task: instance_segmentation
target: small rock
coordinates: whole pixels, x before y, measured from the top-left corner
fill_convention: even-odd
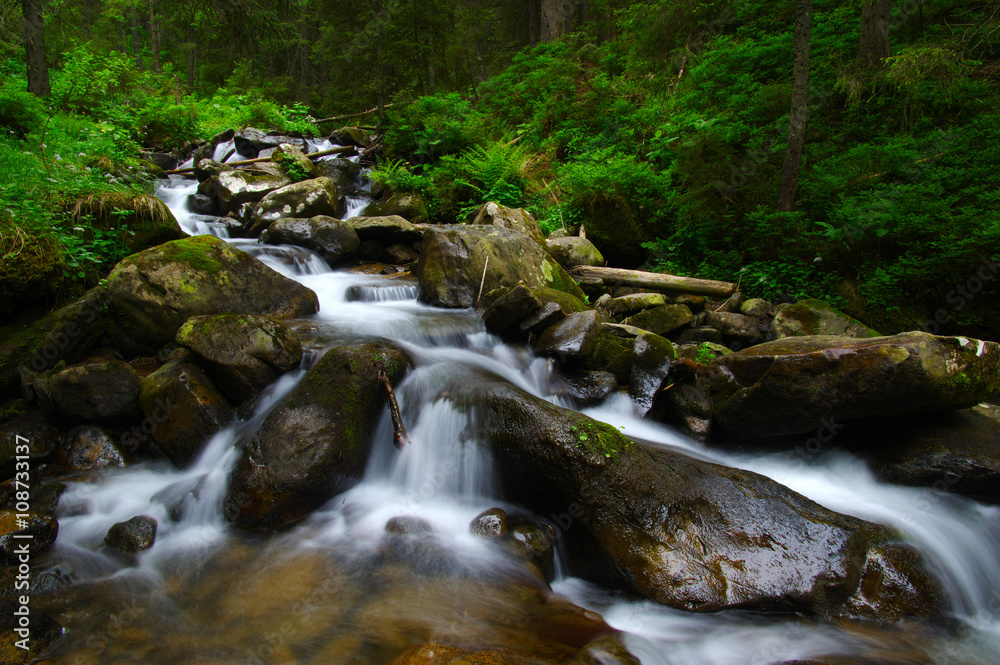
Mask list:
[[[578,371],[561,377],[568,387],[570,396],[578,402],[581,407],[591,406],[601,402],[617,391],[619,383],[617,378],[613,373],[605,371]]]
[[[679,343],[707,343],[722,344],[722,334],[718,329],[708,326],[701,326],[696,328],[691,328],[683,330],[678,334],[676,338]]]
[[[596,311],[591,310],[572,314],[559,323],[546,330],[537,341],[535,350],[539,355],[557,357],[564,361],[583,358],[588,356],[594,351],[601,328],[600,318]]]
[[[55,541],[58,531],[58,522],[54,516],[34,511],[18,512],[12,510],[0,509],[0,559],[10,565],[18,564],[18,553],[22,546],[26,546],[30,554],[36,554],[50,547]]]
[[[637,312],[659,306],[666,305],[666,301],[663,295],[658,293],[638,293],[636,294],[607,299],[601,308],[607,311],[611,316],[618,317],[628,316]]]
[[[470,524],[470,530],[475,534],[482,537],[491,539],[498,538],[507,535],[509,531],[508,520],[506,512],[499,508],[492,508],[485,511],[472,520]]]
[[[59,460],[67,472],[77,472],[126,467],[128,461],[127,455],[120,448],[117,442],[106,430],[94,425],[83,425],[72,430],[67,437],[64,448],[59,451]]]
[[[385,526],[385,532],[400,535],[413,535],[433,532],[432,526],[426,520],[412,516],[397,516],[389,519]]]
[[[110,528],[104,540],[107,545],[120,552],[127,554],[132,554],[149,549],[154,545],[157,528],[157,521],[152,517],[145,515],[140,515],[123,522],[117,523]]]
[[[525,318],[520,322],[519,327],[522,335],[539,335],[547,329],[563,320],[566,315],[563,311],[562,307],[556,302],[548,302],[541,309]]]

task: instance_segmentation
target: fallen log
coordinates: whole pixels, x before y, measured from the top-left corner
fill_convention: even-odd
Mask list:
[[[403,423],[396,398],[389,378],[387,369],[383,363],[379,362],[374,362],[374,368],[375,378],[381,385],[386,395],[386,399],[389,409],[394,431],[394,443],[397,449],[403,450],[404,445],[410,443],[406,429]]]
[[[353,146],[340,146],[326,150],[307,154],[306,157],[313,159],[329,155],[355,151],[357,149]],[[224,165],[228,166],[241,166],[264,162],[271,161],[271,157],[260,157],[258,158],[229,162]],[[195,171],[195,166],[164,171],[164,175],[169,175],[189,173]]]
[[[378,107],[377,106],[365,111],[320,119],[313,119],[312,122],[316,124],[341,120],[364,116],[378,111]],[[393,106],[393,103],[383,104],[383,108],[388,108]]]
[[[736,291],[735,283],[640,271],[594,266],[577,266],[567,271],[575,277],[599,278],[606,283],[656,290],[726,298]]]

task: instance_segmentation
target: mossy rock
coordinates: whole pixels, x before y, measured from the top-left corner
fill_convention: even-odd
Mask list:
[[[631,379],[634,344],[634,339],[624,338],[603,331],[599,334],[595,348],[584,364],[584,369],[609,372],[615,375],[621,385],[628,385]]]
[[[280,319],[310,315],[318,311],[318,299],[311,290],[279,274],[255,258],[212,236],[196,236],[165,244],[130,257],[119,263],[108,278],[106,287],[121,335],[118,341],[121,348],[155,352],[163,345],[172,341],[181,325],[193,316],[226,313],[262,315]]]
[[[306,156],[300,148],[292,144],[282,143],[275,148],[271,155],[271,160],[279,166],[284,174],[293,182],[297,182],[315,177],[317,173],[316,164]]]
[[[443,307],[472,307],[480,295],[501,287],[512,287],[522,281],[532,290],[544,287],[567,293],[582,301],[585,297],[570,275],[560,266],[535,242],[523,234],[496,226],[459,226],[429,227],[425,233],[420,258],[414,269],[419,278],[421,301]]]
[[[924,601],[935,596],[933,584],[917,560],[898,565],[893,557],[884,557],[882,578],[871,576],[872,587],[859,590],[871,557],[898,542],[899,535],[886,527],[830,511],[764,476],[634,444],[614,427],[533,396],[499,379],[474,383],[458,380],[448,389],[460,404],[476,404],[476,432],[491,445],[507,498],[553,519],[574,569],[588,578],[617,583],[660,603],[687,611],[714,612],[729,609],[800,612],[816,616],[854,616],[855,603],[878,597],[886,598],[883,616],[892,616],[893,607],[927,617],[937,610]]]
[[[638,336],[635,340],[629,393],[640,413],[646,413],[652,405],[654,394],[659,390],[661,382],[671,363],[677,359],[678,354],[670,340],[650,332]]]
[[[643,329],[658,335],[665,336],[672,332],[689,324],[694,318],[690,309],[686,305],[666,304],[644,310],[625,319],[623,323]]]
[[[360,216],[369,217],[399,216],[414,224],[426,224],[429,220],[427,204],[419,194],[398,192],[383,201],[374,201],[366,206]]]
[[[566,236],[568,237],[551,238],[547,239],[545,245],[548,252],[566,269],[582,265],[587,266],[604,266],[606,262],[603,256],[594,244],[587,239],[576,236]]]
[[[391,383],[399,383],[407,368],[407,360],[402,351],[386,344],[370,343],[352,347],[331,348],[270,414],[252,438],[232,472],[225,502],[225,514],[230,521],[245,528],[270,530],[285,527],[301,519],[335,495],[348,489],[360,480],[371,449],[377,419],[385,407],[385,394],[375,374],[376,362],[384,365]]]
[[[353,228],[345,222],[326,215],[319,215],[308,219],[292,218],[280,218],[269,225],[266,243],[274,245],[285,244],[307,248],[317,253],[332,267],[352,259],[361,245],[359,237]]]
[[[243,204],[260,202],[268,193],[291,184],[291,180],[283,175],[277,175],[240,169],[226,171],[217,176],[218,205],[221,214],[236,213]]]
[[[48,299],[62,281],[67,268],[62,247],[55,237],[48,233],[6,220],[0,213],[0,315],[7,316],[22,302]]]
[[[468,223],[475,225],[487,225],[498,226],[519,232],[529,237],[541,246],[545,248],[545,238],[535,218],[523,208],[509,208],[493,201],[484,204],[472,211],[468,216]]]
[[[777,310],[772,324],[773,336],[778,339],[790,337],[817,335],[828,335],[859,338],[879,337],[880,333],[844,313],[837,310],[824,301],[816,299],[809,299],[782,306]]]
[[[324,176],[286,185],[267,193],[253,209],[250,231],[251,236],[257,236],[272,223],[283,218],[295,218],[306,219],[323,216],[339,219],[341,212],[341,193],[337,191],[336,183],[330,178]]]
[[[961,337],[939,337],[920,331],[893,336],[862,339],[826,336],[791,337],[754,346],[717,359],[708,366],[716,438],[748,439],[817,431],[827,419],[844,420],[967,408],[986,400],[1000,390],[1000,344]]]

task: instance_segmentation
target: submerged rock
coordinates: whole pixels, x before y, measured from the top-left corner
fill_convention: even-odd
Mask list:
[[[352,347],[336,347],[329,350],[271,413],[253,436],[232,473],[224,507],[227,519],[241,526],[258,529],[277,529],[296,522],[336,494],[349,488],[359,481],[368,458],[377,419],[385,407],[385,394],[375,376],[374,363],[381,363],[387,368],[390,381],[397,384],[406,371],[407,361],[400,349],[381,343],[370,343]]]
[[[589,577],[618,583],[662,604],[693,611],[714,611],[739,608],[772,611],[796,611],[821,616],[852,616],[853,601],[861,602],[860,584],[875,550],[894,546],[897,535],[888,528],[832,512],[764,476],[634,444],[613,427],[543,401],[499,380],[475,386],[453,386],[479,410],[478,435],[492,444],[507,496],[543,515],[552,515],[577,569]],[[891,593],[886,583],[874,582],[863,591],[863,598],[890,597],[894,607],[908,601],[913,612],[927,615],[935,610],[920,601],[935,594],[925,588],[930,582],[919,566],[901,569],[887,559],[878,565],[890,568],[884,578],[894,580]],[[907,580],[914,590],[903,598],[893,595],[906,586],[898,581]]]
[[[815,431],[830,417],[841,420],[972,407],[1000,390],[1000,344],[959,337],[938,337],[920,331],[893,336],[864,339],[823,336],[796,337],[769,342],[718,358],[709,365],[709,389],[713,407],[713,419],[719,438],[748,439]]]
[[[442,226],[428,228],[425,233],[420,258],[414,269],[419,278],[421,301],[432,305],[444,307],[470,307],[476,304],[480,293],[485,294],[499,287],[512,287],[523,281],[528,288],[546,287],[565,292],[581,300],[585,297],[575,282],[539,245],[523,234],[497,226]]]

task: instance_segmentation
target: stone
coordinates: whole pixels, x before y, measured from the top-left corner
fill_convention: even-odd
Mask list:
[[[762,320],[774,316],[774,307],[769,301],[759,298],[752,298],[743,302],[739,308],[738,313]]]
[[[276,147],[270,156],[272,162],[278,165],[284,175],[293,182],[297,182],[318,176],[316,164],[297,146],[283,142]]]
[[[120,447],[116,439],[108,431],[94,425],[83,425],[74,429],[68,434],[63,448],[59,452],[59,462],[68,473],[121,468],[128,464],[128,456]]]
[[[411,516],[397,516],[392,518],[386,523],[385,528],[386,533],[401,535],[414,535],[430,533],[433,531],[432,526],[425,520]]]
[[[468,223],[475,225],[487,225],[498,226],[519,232],[529,237],[541,246],[545,248],[545,238],[535,218],[523,208],[512,209],[495,202],[488,202],[471,212],[468,216]]]
[[[684,305],[667,304],[642,311],[625,319],[623,323],[627,325],[634,326],[661,336],[666,336],[673,331],[688,325],[694,317],[689,308]]]
[[[618,379],[613,373],[605,371],[590,371],[585,370],[564,374],[560,377],[568,388],[568,396],[574,400],[581,408],[591,406],[601,402],[618,390]]]
[[[28,387],[44,409],[52,410],[72,422],[88,422],[111,423],[132,421],[139,417],[140,411],[138,402],[140,379],[139,375],[128,363],[118,360],[86,362],[43,375],[35,375]]]
[[[724,343],[737,343],[742,346],[751,346],[762,342],[765,334],[760,320],[742,314],[726,312],[705,312],[703,322],[704,326],[714,328],[720,331]]]
[[[366,206],[360,215],[364,217],[376,217],[399,216],[414,224],[424,224],[429,221],[429,217],[426,203],[419,194],[398,192],[392,195],[384,201],[374,201]]]
[[[677,359],[677,353],[672,343],[666,338],[650,333],[646,333],[635,338],[629,394],[636,406],[639,413],[644,414],[651,408],[655,393],[660,389],[661,383],[671,363]]]
[[[235,169],[222,172],[217,178],[218,204],[218,211],[224,214],[237,212],[243,204],[260,202],[268,193],[282,188],[291,184],[291,180],[284,176],[250,171],[243,169]]]
[[[313,218],[317,216],[325,216],[339,219],[341,208],[340,195],[333,181],[325,176],[286,185],[269,192],[263,197],[254,209],[252,217],[251,234],[258,234],[275,222],[283,218]]]
[[[606,262],[603,256],[594,244],[585,238],[574,236],[560,237],[554,238],[550,236],[545,243],[545,247],[555,260],[566,269],[582,265],[587,266],[604,266]]]
[[[48,615],[34,608],[30,609],[30,631],[23,644],[26,648],[16,644],[21,638],[14,630],[21,627],[19,612],[23,606],[14,599],[0,598],[0,661],[6,665],[26,665],[37,662],[48,649],[62,635],[62,627]]]
[[[360,482],[370,452],[376,423],[385,406],[385,394],[374,373],[374,362],[386,366],[391,383],[398,384],[407,369],[406,357],[398,348],[381,343],[370,343],[352,347],[335,347],[327,351],[292,391],[276,406],[253,436],[232,471],[223,509],[228,520],[243,528],[266,530],[281,528],[293,524],[337,494]]]
[[[192,316],[225,313],[262,315],[281,319],[305,316],[318,312],[318,299],[311,290],[265,266],[262,262],[222,240],[211,236],[196,236],[164,244],[129,257],[120,262],[107,278],[106,289],[113,329],[117,331],[116,344],[134,355],[152,353],[173,340],[179,327]]]
[[[701,326],[696,328],[691,328],[683,330],[676,336],[677,341],[682,344],[691,343],[708,343],[721,344],[723,340],[722,334],[718,329],[708,326]]]
[[[336,266],[352,259],[362,243],[353,228],[341,220],[322,215],[307,219],[295,218],[281,218],[271,223],[267,230],[267,244],[287,244],[307,248],[317,253],[331,266]]]
[[[302,358],[302,348],[299,339],[287,325],[273,319],[249,315],[222,314],[218,315],[192,317],[177,331],[176,342],[193,351],[208,371],[215,384],[236,405],[256,396],[286,372],[298,367]]]
[[[33,511],[19,511],[0,509],[0,562],[10,565],[18,565],[21,547],[26,547],[29,554],[34,555],[46,550],[55,542],[58,531],[57,519],[51,515]]]
[[[768,342],[717,359],[708,366],[714,420],[719,436],[735,439],[749,439],[815,431],[831,418],[841,421],[852,419],[967,408],[988,399],[1000,389],[1000,344],[961,337],[939,337],[918,331],[894,336],[862,339],[846,337],[820,336],[794,337]]]
[[[633,326],[622,324],[604,322],[601,329],[603,333],[624,339],[634,339],[643,334],[648,334],[649,331]]]
[[[563,320],[566,316],[561,306],[555,302],[548,302],[534,313],[524,318],[518,325],[522,336],[539,335],[547,329]]]
[[[401,243],[397,243],[386,247],[381,256],[386,262],[395,265],[407,265],[416,262],[419,258],[419,254],[410,247]]]
[[[512,287],[523,281],[528,288],[546,287],[563,292],[583,301],[583,294],[572,278],[539,245],[523,234],[497,226],[438,226],[429,228],[425,231],[420,258],[414,268],[419,280],[421,301],[435,306],[463,308],[473,306],[481,293],[485,294],[499,287]]]
[[[398,215],[391,215],[378,217],[368,217],[356,216],[345,220],[346,224],[353,228],[362,241],[374,240],[385,245],[390,245],[396,243],[411,244],[419,242],[423,236],[423,230]]]
[[[159,449],[165,454],[180,468],[187,466],[211,437],[232,422],[236,415],[232,406],[209,379],[202,368],[192,362],[193,358],[189,353],[185,352],[144,379],[141,384],[140,403],[147,422],[151,427],[151,434]]]
[[[634,339],[623,338],[607,333],[601,332],[598,336],[596,346],[581,368],[596,371],[606,371],[614,375],[622,386],[629,384],[631,379],[634,344]]]
[[[508,535],[509,531],[508,521],[506,512],[502,509],[498,508],[492,508],[483,512],[473,519],[469,527],[471,532],[476,535],[489,539],[499,538]]]
[[[666,301],[664,295],[657,293],[640,293],[613,298],[609,298],[600,305],[594,305],[599,309],[606,311],[612,318],[625,317],[638,312],[660,306],[665,305]]]
[[[216,216],[219,210],[217,199],[201,193],[196,193],[188,196],[187,201],[188,208],[193,214],[201,215]]]
[[[50,421],[48,417],[39,411],[33,410],[21,414],[0,425],[0,482],[13,477],[19,456],[26,457],[31,468],[35,468],[52,458],[60,442],[58,427]]]
[[[816,299],[809,299],[793,304],[783,305],[777,309],[772,326],[773,336],[777,339],[802,336],[825,335],[859,338],[880,337],[879,333],[853,318],[833,308],[826,302]]]
[[[542,308],[542,302],[523,284],[519,283],[497,299],[484,311],[483,318],[486,329],[493,334],[502,335],[518,325],[522,321]]]
[[[150,548],[154,545],[157,528],[157,520],[147,515],[140,515],[132,518],[127,521],[114,524],[105,536],[104,541],[108,546],[124,554],[135,554]]]
[[[596,311],[591,310],[572,314],[542,333],[535,345],[535,352],[539,355],[559,358],[563,362],[582,359],[588,356],[594,351],[601,328],[600,318]]]

